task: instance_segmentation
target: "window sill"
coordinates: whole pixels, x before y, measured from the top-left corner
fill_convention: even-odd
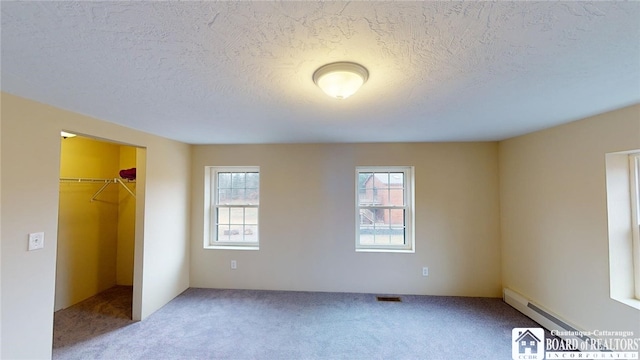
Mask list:
[[[204,249],[207,250],[251,250],[255,251],[259,250],[259,246],[205,246]]]
[[[415,253],[415,249],[395,249],[375,248],[356,248],[356,252],[364,252],[385,253]]]
[[[629,306],[634,308],[638,310],[640,310],[640,299],[630,298],[612,298],[612,299],[621,303]]]

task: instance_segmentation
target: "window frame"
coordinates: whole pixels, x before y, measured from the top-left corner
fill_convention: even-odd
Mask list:
[[[355,248],[356,252],[390,252],[411,253],[415,253],[415,225],[414,170],[414,166],[357,166],[355,170]],[[404,244],[399,245],[385,244],[376,245],[374,244],[360,244],[361,235],[360,212],[362,208],[373,209],[400,209],[404,210]],[[399,172],[403,173],[403,201],[404,205],[400,206],[386,205],[384,206],[362,205],[360,201],[360,188],[359,179],[361,173],[397,173]]]
[[[640,153],[629,154],[629,170],[631,209],[631,225],[633,261],[634,293],[635,299],[640,300]]]
[[[607,207],[608,248],[609,272],[609,295],[611,299],[636,309],[640,310],[640,299],[637,295],[640,279],[640,239],[634,237],[636,226],[633,225],[638,213],[637,193],[638,171],[635,157],[640,155],[640,149],[634,149],[607,153],[605,155],[605,183]],[[634,216],[634,206],[636,207]]]
[[[251,203],[241,204],[223,204],[219,203],[219,194],[218,173],[257,173],[260,175],[260,166],[205,166],[205,200],[205,224],[204,249],[211,249],[253,250],[259,250],[260,241],[259,237],[260,199],[260,176],[258,176],[258,199],[256,204]],[[231,208],[242,208],[244,212],[248,208],[256,208],[256,221],[255,242],[235,241],[219,241],[217,221],[218,207]],[[243,222],[243,228],[247,222]]]

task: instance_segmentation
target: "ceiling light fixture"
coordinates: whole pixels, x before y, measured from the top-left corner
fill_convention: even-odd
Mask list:
[[[360,64],[349,62],[335,62],[323,66],[317,69],[313,75],[313,82],[319,87],[328,95],[340,99],[345,99],[354,94],[367,81],[369,74],[367,69]]]

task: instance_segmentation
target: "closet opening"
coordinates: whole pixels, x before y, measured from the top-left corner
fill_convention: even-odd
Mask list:
[[[87,336],[95,336],[129,324],[139,317],[141,297],[141,264],[136,264],[136,247],[142,244],[142,230],[136,228],[136,219],[143,217],[143,206],[136,206],[138,189],[143,193],[145,149],[96,138],[65,133],[61,135],[59,205],[54,318],[54,348],[78,341],[85,341]],[[100,329],[85,327],[98,326],[95,319],[100,319]]]

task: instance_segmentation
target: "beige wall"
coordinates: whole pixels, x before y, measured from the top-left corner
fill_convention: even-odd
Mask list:
[[[501,294],[497,162],[497,143],[452,143],[448,144],[319,144],[297,145],[224,145],[194,146],[192,156],[192,219],[191,286],[200,287],[414,294],[480,296],[497,297]],[[415,165],[416,235],[416,253],[355,253],[355,168],[359,165]],[[203,250],[204,167],[209,165],[256,165],[261,167],[260,251]],[[429,266],[429,277],[422,277],[422,266]],[[238,270],[230,270],[230,260],[237,260]]]
[[[137,191],[136,262],[134,291],[142,296],[138,302],[134,301],[134,316],[145,318],[189,286],[188,220],[189,216],[190,146],[28,100],[1,93],[2,141],[1,161],[2,165],[1,193],[2,231],[1,235],[2,331],[0,359],[45,358],[51,357],[56,257],[60,160],[60,129],[144,147],[137,155],[139,167],[146,168],[146,181],[139,182]],[[45,249],[27,252],[27,233],[45,231]]]
[[[634,106],[576,122],[504,141],[500,143],[500,178],[503,285],[519,292],[584,330],[631,330],[640,335],[640,311],[609,298],[609,272],[605,161],[605,153],[640,148],[640,106]]]

